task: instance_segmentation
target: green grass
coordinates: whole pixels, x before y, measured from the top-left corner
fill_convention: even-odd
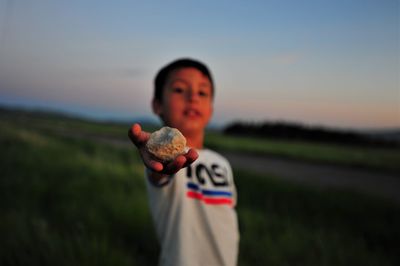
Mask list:
[[[0,122],[0,140],[2,151],[0,157],[0,265],[156,265],[159,249],[149,212],[141,162],[133,147],[119,148],[86,140],[78,140],[9,120]],[[275,177],[258,175],[235,169],[235,178],[239,196],[237,208],[241,234],[239,265],[399,265],[400,245],[400,207],[391,203],[349,191],[317,190],[284,182]]]
[[[238,211],[241,231],[240,256],[240,265],[398,265],[400,261],[398,256],[400,249],[398,242],[400,238],[400,208],[390,203],[347,191],[341,191],[329,190],[321,191],[283,182],[276,178],[257,175],[237,170],[235,174],[239,197],[237,209]]]
[[[1,237],[0,252],[0,265],[156,265],[158,251],[157,244],[147,207],[146,194],[143,179],[143,166],[133,150],[114,148],[90,142],[48,136],[35,131],[21,128],[1,125],[1,166],[2,172],[0,197],[1,207],[0,233]]]

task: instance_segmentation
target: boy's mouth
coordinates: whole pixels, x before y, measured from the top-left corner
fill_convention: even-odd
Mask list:
[[[187,109],[184,111],[184,115],[187,117],[192,118],[196,118],[201,117],[201,114],[198,110],[194,109],[193,109],[189,108],[191,109]]]

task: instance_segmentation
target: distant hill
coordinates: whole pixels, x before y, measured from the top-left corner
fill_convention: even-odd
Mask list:
[[[5,106],[0,106],[0,115],[10,115],[21,118],[25,116],[31,117],[51,119],[62,119],[66,120],[87,121],[99,123],[109,123],[116,124],[129,125],[135,122],[148,125],[158,125],[161,123],[157,119],[149,117],[134,117],[133,115],[131,119],[124,118],[118,119],[98,119],[70,113],[54,110],[35,108],[34,109],[30,108],[13,107]]]
[[[324,142],[350,145],[384,147],[400,147],[400,129],[368,131],[359,131],[343,130],[321,127],[313,127],[300,124],[283,122],[271,122],[267,121],[260,123],[248,123],[239,121],[230,124],[224,128],[223,132],[229,135],[279,139],[292,140],[304,140],[316,142]]]

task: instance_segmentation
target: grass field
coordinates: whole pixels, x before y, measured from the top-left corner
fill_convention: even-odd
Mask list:
[[[130,147],[120,148],[91,141],[74,139],[42,127],[31,126],[18,120],[0,120],[0,141],[2,150],[0,161],[1,176],[0,181],[0,265],[156,265],[159,250],[149,213],[143,177],[143,168],[135,150]],[[320,191],[284,182],[272,176],[261,176],[235,169],[235,178],[239,194],[238,211],[241,235],[239,265],[399,265],[400,244],[400,207],[391,203],[344,191]],[[81,127],[77,121],[74,130],[97,130],[111,134],[118,134],[118,126],[99,125],[86,122]],[[54,126],[50,119],[42,122]],[[61,130],[65,125],[57,125]],[[72,130],[70,124],[66,128]]]

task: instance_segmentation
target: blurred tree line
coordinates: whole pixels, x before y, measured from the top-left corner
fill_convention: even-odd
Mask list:
[[[243,122],[234,122],[227,125],[223,130],[224,134],[230,135],[241,136],[265,138],[269,138],[287,140],[302,140],[306,141],[330,143],[361,146],[386,147],[400,148],[400,143],[399,139],[393,138],[389,138],[387,134],[393,134],[393,132],[381,133],[379,134],[371,132],[362,132],[347,130],[307,126],[300,124],[285,122],[263,122],[259,123]]]

